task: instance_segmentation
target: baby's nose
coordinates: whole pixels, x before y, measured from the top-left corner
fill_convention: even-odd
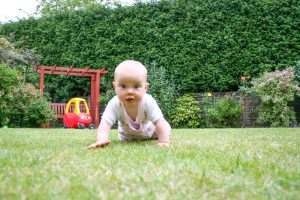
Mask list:
[[[133,93],[133,89],[134,88],[130,87],[127,89],[127,93]]]

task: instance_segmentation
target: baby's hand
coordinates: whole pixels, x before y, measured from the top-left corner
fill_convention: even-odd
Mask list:
[[[110,141],[107,139],[100,139],[102,140],[97,140],[97,142],[92,144],[87,148],[89,149],[93,149],[99,147],[104,147],[110,144]]]
[[[160,147],[169,147],[169,143],[162,143],[158,142],[157,145]]]

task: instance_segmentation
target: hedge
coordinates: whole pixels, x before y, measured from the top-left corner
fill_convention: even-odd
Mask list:
[[[96,6],[87,10],[71,11],[64,11],[49,17],[31,18],[0,25],[0,35],[10,36],[11,32],[14,36],[13,40],[29,48],[36,48],[38,53],[43,57],[41,64],[50,65],[99,68],[106,67],[110,72],[101,83],[101,89],[105,91],[111,84],[112,73],[117,64],[126,59],[136,59],[148,65],[154,62],[165,69],[176,81],[176,86],[180,93],[208,91],[236,91],[240,84],[240,76],[245,75],[250,79],[257,77],[266,71],[271,71],[284,68],[289,65],[294,66],[300,59],[300,0],[221,0],[217,1],[205,0],[163,0],[156,3],[142,3],[129,7],[108,8],[101,6]],[[66,96],[85,95],[89,93],[89,82],[83,79],[66,77],[46,76],[47,88],[53,101],[64,100]]]

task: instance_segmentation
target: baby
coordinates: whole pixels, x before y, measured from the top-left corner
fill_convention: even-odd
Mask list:
[[[102,119],[98,128],[98,131],[96,143],[91,144],[89,148],[105,147],[110,144],[109,136],[111,127],[118,121],[118,138],[122,141],[158,139],[158,146],[169,146],[169,136],[171,128],[168,122],[164,118],[161,110],[153,97],[146,93],[149,86],[147,82],[147,70],[143,64],[137,61],[131,60],[127,60],[120,63],[115,69],[113,86],[117,95],[110,100],[102,116]]]

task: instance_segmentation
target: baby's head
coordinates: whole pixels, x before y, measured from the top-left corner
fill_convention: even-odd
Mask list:
[[[126,60],[122,62],[116,67],[114,75],[114,81],[116,81],[121,78],[127,78],[125,77],[132,78],[130,77],[140,78],[142,82],[147,82],[147,70],[143,64],[137,61],[133,60]]]
[[[126,106],[132,106],[136,105],[140,101],[147,90],[149,85],[147,82],[147,70],[143,64],[137,61],[131,60],[127,60],[122,62],[116,67],[114,75],[114,80],[113,84],[117,95],[122,103]]]

